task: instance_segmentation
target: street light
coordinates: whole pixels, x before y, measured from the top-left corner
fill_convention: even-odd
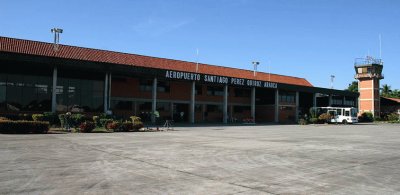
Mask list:
[[[62,33],[63,33],[63,29],[57,28],[53,28],[52,30],[51,28],[51,33],[54,33],[54,42],[53,47],[54,45],[54,51],[58,51],[59,43],[59,34]]]
[[[335,77],[334,75],[329,76],[331,77],[331,89],[333,89],[333,85]]]
[[[254,66],[254,78],[256,76],[257,66],[261,63],[257,61],[253,61],[252,63]]]

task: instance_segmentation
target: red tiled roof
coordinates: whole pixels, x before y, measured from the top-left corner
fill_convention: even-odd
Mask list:
[[[123,53],[118,52],[94,49],[65,45],[60,45],[58,52],[55,53],[53,49],[53,44],[49,43],[27,40],[4,37],[0,37],[0,52],[6,52],[42,56],[48,56],[69,59],[88,61],[108,63],[152,68],[191,72],[195,72],[196,63],[162,58]],[[269,81],[288,84],[306,86],[313,86],[306,79],[294,77],[272,74],[258,72],[255,78],[252,71],[198,63],[199,67],[198,72],[203,74],[218,75],[231,77]]]
[[[382,97],[381,95],[381,98],[383,98],[394,101],[398,103],[400,103],[400,99],[396,98]]]

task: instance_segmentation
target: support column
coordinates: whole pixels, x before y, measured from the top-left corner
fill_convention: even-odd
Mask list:
[[[52,94],[52,102],[51,107],[52,105],[51,109],[52,113],[55,113],[56,111],[57,103],[56,98],[58,97],[56,97],[57,81],[57,67],[54,67],[53,72],[53,77]]]
[[[171,120],[174,120],[174,103],[172,102],[170,102],[170,114]]]
[[[329,94],[329,101],[328,106],[331,107],[332,105],[332,94]]]
[[[208,116],[205,116],[205,113],[208,112],[207,109],[206,104],[202,104],[202,121],[205,122],[203,121],[208,121]]]
[[[108,104],[107,106],[108,102],[108,77],[109,79],[108,74],[107,72],[105,75],[104,91],[104,113],[106,113],[108,109]]]
[[[317,95],[315,92],[313,95],[313,107],[317,107]]]
[[[232,117],[229,119],[232,123],[233,122],[234,114],[234,105],[230,105],[230,113],[228,114]]]
[[[190,123],[194,123],[195,121],[195,81],[192,82],[191,93],[190,108],[190,115],[189,113],[190,118],[190,120],[189,118]]]
[[[279,91],[280,90],[276,89],[275,94],[275,120],[274,120],[277,124],[279,121]]]
[[[256,96],[255,98],[256,94],[256,90],[255,87],[252,87],[251,92],[251,116],[255,122],[255,108]]]
[[[108,105],[107,109],[110,110],[111,106],[111,93],[112,79],[112,75],[113,74],[109,73],[108,84],[108,103],[107,107]]]
[[[359,99],[361,98],[357,97],[354,99],[355,109],[356,107],[359,114],[360,112],[359,103]]]
[[[228,85],[225,85],[224,88],[223,104],[223,123],[226,124],[228,120]]]
[[[346,103],[346,98],[347,97],[343,96],[343,101],[342,106],[345,107],[346,106],[345,101]]]
[[[296,95],[295,99],[296,97],[295,101],[296,105],[295,110],[295,121],[298,122],[299,118],[299,93],[300,92],[296,91]]]
[[[155,77],[153,81],[152,96],[152,106],[151,121],[153,123],[155,123],[155,116],[154,114],[156,110],[157,102],[157,78]]]

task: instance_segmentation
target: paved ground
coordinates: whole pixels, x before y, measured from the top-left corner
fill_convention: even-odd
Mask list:
[[[156,194],[326,194],[400,194],[400,125],[324,125],[316,126],[280,125],[235,127],[201,127],[191,128],[183,127],[167,132],[117,133],[109,134],[60,134],[38,135],[0,135],[0,194]]]

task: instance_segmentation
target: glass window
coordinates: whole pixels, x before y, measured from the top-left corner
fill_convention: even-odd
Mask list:
[[[0,74],[0,86],[5,86],[7,83],[6,84],[7,80],[7,75],[5,74]]]
[[[7,106],[6,101],[6,87],[4,86],[0,86],[0,111],[6,111],[7,109],[6,104]]]
[[[234,112],[237,113],[242,113],[246,111],[250,111],[251,109],[251,107],[249,106],[234,106],[233,109]]]
[[[202,95],[202,86],[200,85],[195,85],[195,95]]]
[[[251,90],[249,89],[244,89],[236,88],[235,90],[234,88],[235,96],[236,97],[250,97],[251,95]]]
[[[351,109],[351,116],[353,117],[357,117],[357,110],[355,109]]]
[[[170,91],[170,83],[167,81],[159,81],[157,84],[157,91],[160,92],[169,93]]]
[[[224,91],[223,87],[208,86],[207,89],[207,95],[212,96],[222,96],[224,95]]]
[[[164,111],[169,112],[170,110],[171,104],[168,102],[158,102],[157,105],[156,110],[159,111]]]
[[[152,109],[152,102],[138,102],[138,107],[141,112],[146,111],[151,111]]]
[[[345,116],[350,116],[350,111],[345,111]]]
[[[202,110],[202,105],[200,104],[195,104],[195,112],[201,112]]]
[[[222,106],[220,105],[207,105],[207,112],[222,112]]]
[[[127,101],[113,100],[112,103],[112,108],[118,110],[122,110],[131,111],[132,109],[133,102],[131,101]]]
[[[295,93],[291,92],[282,92],[279,94],[279,98],[280,102],[289,103],[295,103]]]
[[[153,81],[149,79],[140,79],[139,84],[139,89],[140,91],[147,92],[152,91],[152,87]]]
[[[77,79],[67,78],[59,78],[57,82],[56,95],[57,93],[57,111],[63,111],[92,112],[99,112],[103,110],[103,105],[104,81],[90,80]]]

